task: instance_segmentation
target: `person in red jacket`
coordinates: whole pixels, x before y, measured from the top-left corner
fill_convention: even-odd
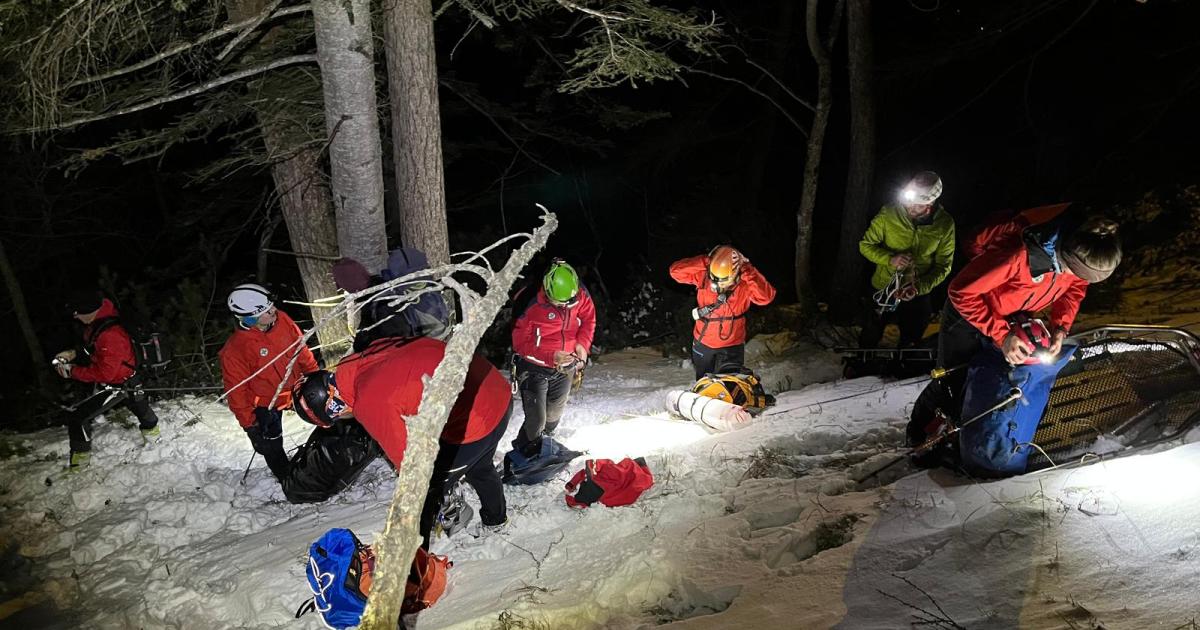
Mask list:
[[[91,422],[95,417],[118,406],[125,406],[136,416],[144,439],[148,441],[159,437],[158,419],[141,388],[140,377],[137,373],[132,339],[120,322],[118,311],[112,302],[93,289],[79,293],[70,306],[74,319],[84,324],[83,337],[84,343],[82,355],[75,350],[65,350],[57,354],[52,363],[60,377],[97,385],[96,392],[76,405],[68,420],[68,432],[70,447],[69,471],[77,471],[88,465],[91,448]]]
[[[283,447],[282,428],[282,411],[291,407],[291,389],[303,373],[316,371],[318,366],[311,350],[299,340],[302,334],[295,322],[285,313],[276,308],[268,290],[258,284],[243,284],[235,287],[228,297],[228,307],[237,319],[237,328],[219,352],[226,400],[230,409],[250,440],[255,451],[263,456],[271,472],[281,481],[289,472],[289,461]],[[296,352],[300,353],[289,374],[288,367]]]
[[[743,366],[746,335],[745,314],[751,304],[768,305],[775,298],[776,290],[761,274],[742,253],[732,247],[722,245],[714,248],[706,255],[696,256],[676,261],[670,267],[670,276],[678,282],[695,286],[698,307],[692,313],[695,323],[693,331],[692,361],[696,378],[721,370],[726,366]]]
[[[408,434],[404,418],[417,415],[424,387],[423,377],[431,376],[445,355],[446,343],[429,337],[383,338],[342,360],[334,372],[322,371],[306,374],[295,388],[296,411],[301,418],[317,426],[328,427],[340,419],[355,418],[378,443],[389,461],[398,469],[403,463]],[[507,524],[506,505],[501,480],[493,461],[498,445],[508,425],[512,407],[511,384],[484,358],[476,353],[469,367],[463,389],[455,402],[439,439],[439,447],[420,520],[420,531],[427,549],[432,529],[445,497],[463,479],[477,492],[481,503],[480,515],[483,526],[493,531]]]
[[[594,338],[596,323],[595,305],[574,268],[560,259],[555,259],[543,276],[541,286],[526,289],[529,295],[517,310],[512,335],[515,371],[525,417],[522,428],[512,443],[513,451],[505,456],[505,480],[510,483],[537,483],[549,478],[544,474],[532,475],[533,471],[548,472],[547,466],[564,466],[579,453],[568,450],[552,438],[567,404],[576,371],[586,365]]]
[[[1011,328],[1010,319],[1019,314],[1049,310],[1047,326],[1052,336],[1049,354],[1056,355],[1069,334],[1088,286],[1108,278],[1120,263],[1122,253],[1117,223],[1096,215],[1082,220],[1070,214],[1061,212],[1043,215],[1045,222],[1015,226],[1019,238],[1008,228],[992,231],[997,244],[977,247],[981,253],[969,262],[950,284],[939,336],[938,363],[940,367],[949,368],[965,365],[978,352],[995,347],[1011,365],[1022,364],[1036,350]],[[944,379],[955,415],[959,407],[967,370],[961,369]],[[1023,215],[1026,222],[1033,215]]]

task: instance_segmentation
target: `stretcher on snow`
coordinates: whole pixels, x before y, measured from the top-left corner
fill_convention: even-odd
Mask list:
[[[936,350],[930,347],[898,348],[873,348],[835,347],[834,351],[843,355],[842,361],[844,378],[857,378],[865,376],[878,375],[905,378],[928,372],[935,366]]]
[[[1071,336],[1080,347],[1059,374],[1032,440],[1040,450],[1030,453],[1026,471],[1032,471],[1058,464],[1085,462],[1116,455],[1125,450],[1168,441],[1180,437],[1200,422],[1200,338],[1187,330],[1157,326],[1115,325],[1094,329]]]

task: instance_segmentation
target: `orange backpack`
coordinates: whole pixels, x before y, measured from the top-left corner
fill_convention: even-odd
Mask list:
[[[405,595],[401,610],[403,614],[415,613],[430,607],[439,600],[446,590],[448,570],[453,564],[448,557],[429,553],[424,548],[418,548],[406,586]]]

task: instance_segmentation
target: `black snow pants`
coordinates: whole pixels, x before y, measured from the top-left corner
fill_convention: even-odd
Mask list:
[[[517,376],[522,405],[525,417],[522,429],[513,442],[513,447],[518,450],[523,450],[532,443],[539,442],[540,436],[553,434],[558,425],[570,396],[574,370],[565,373],[554,369],[535,365],[523,359],[518,359],[517,368]]]
[[[130,380],[123,386],[116,386],[112,389],[103,391],[97,390],[93,396],[80,402],[68,418],[68,433],[71,452],[87,452],[91,451],[92,422],[96,417],[117,407],[126,407],[138,418],[139,428],[144,430],[154,428],[158,423],[158,418],[150,405],[146,394]]]
[[[424,547],[428,549],[432,529],[446,494],[462,479],[476,491],[480,501],[480,519],[484,525],[499,525],[506,520],[506,502],[500,475],[493,461],[499,443],[507,429],[512,412],[512,402],[499,423],[489,434],[476,441],[464,444],[455,444],[440,439],[438,453],[435,460],[428,490],[420,518],[420,531],[423,537]]]
[[[879,313],[875,310],[869,311],[858,341],[860,348],[877,348],[887,325],[895,320],[900,330],[900,337],[897,347],[902,349],[913,348],[919,345],[923,337],[932,313],[931,301],[928,295],[921,295],[907,301],[901,301],[894,311]]]
[[[745,344],[740,344],[719,348],[711,348],[694,340],[692,347],[692,361],[696,380],[710,373],[720,373],[719,370],[728,370],[737,365],[739,370],[744,367],[745,360],[744,356]]]
[[[965,388],[967,373],[966,365],[979,352],[985,349],[993,342],[963,318],[948,299],[942,311],[938,345],[937,367],[954,370],[941,378],[929,382],[915,403],[906,432],[909,444],[915,446],[925,440],[925,428],[933,418],[934,411],[939,408],[953,420],[958,421],[961,414],[963,393]]]

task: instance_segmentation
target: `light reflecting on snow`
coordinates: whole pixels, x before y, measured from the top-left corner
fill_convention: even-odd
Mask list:
[[[638,457],[663,449],[668,449],[697,441],[708,436],[708,432],[698,425],[690,422],[668,420],[650,416],[641,416],[602,424],[583,426],[570,437],[569,444],[586,449],[590,458],[607,458],[616,460],[626,457]]]
[[[1200,495],[1200,487],[1193,482],[1200,477],[1200,464],[1183,449],[1152,455],[1138,456],[1084,467],[1071,477],[1071,485],[1083,485],[1091,487],[1105,487],[1120,496],[1123,501],[1169,505],[1182,499]]]

